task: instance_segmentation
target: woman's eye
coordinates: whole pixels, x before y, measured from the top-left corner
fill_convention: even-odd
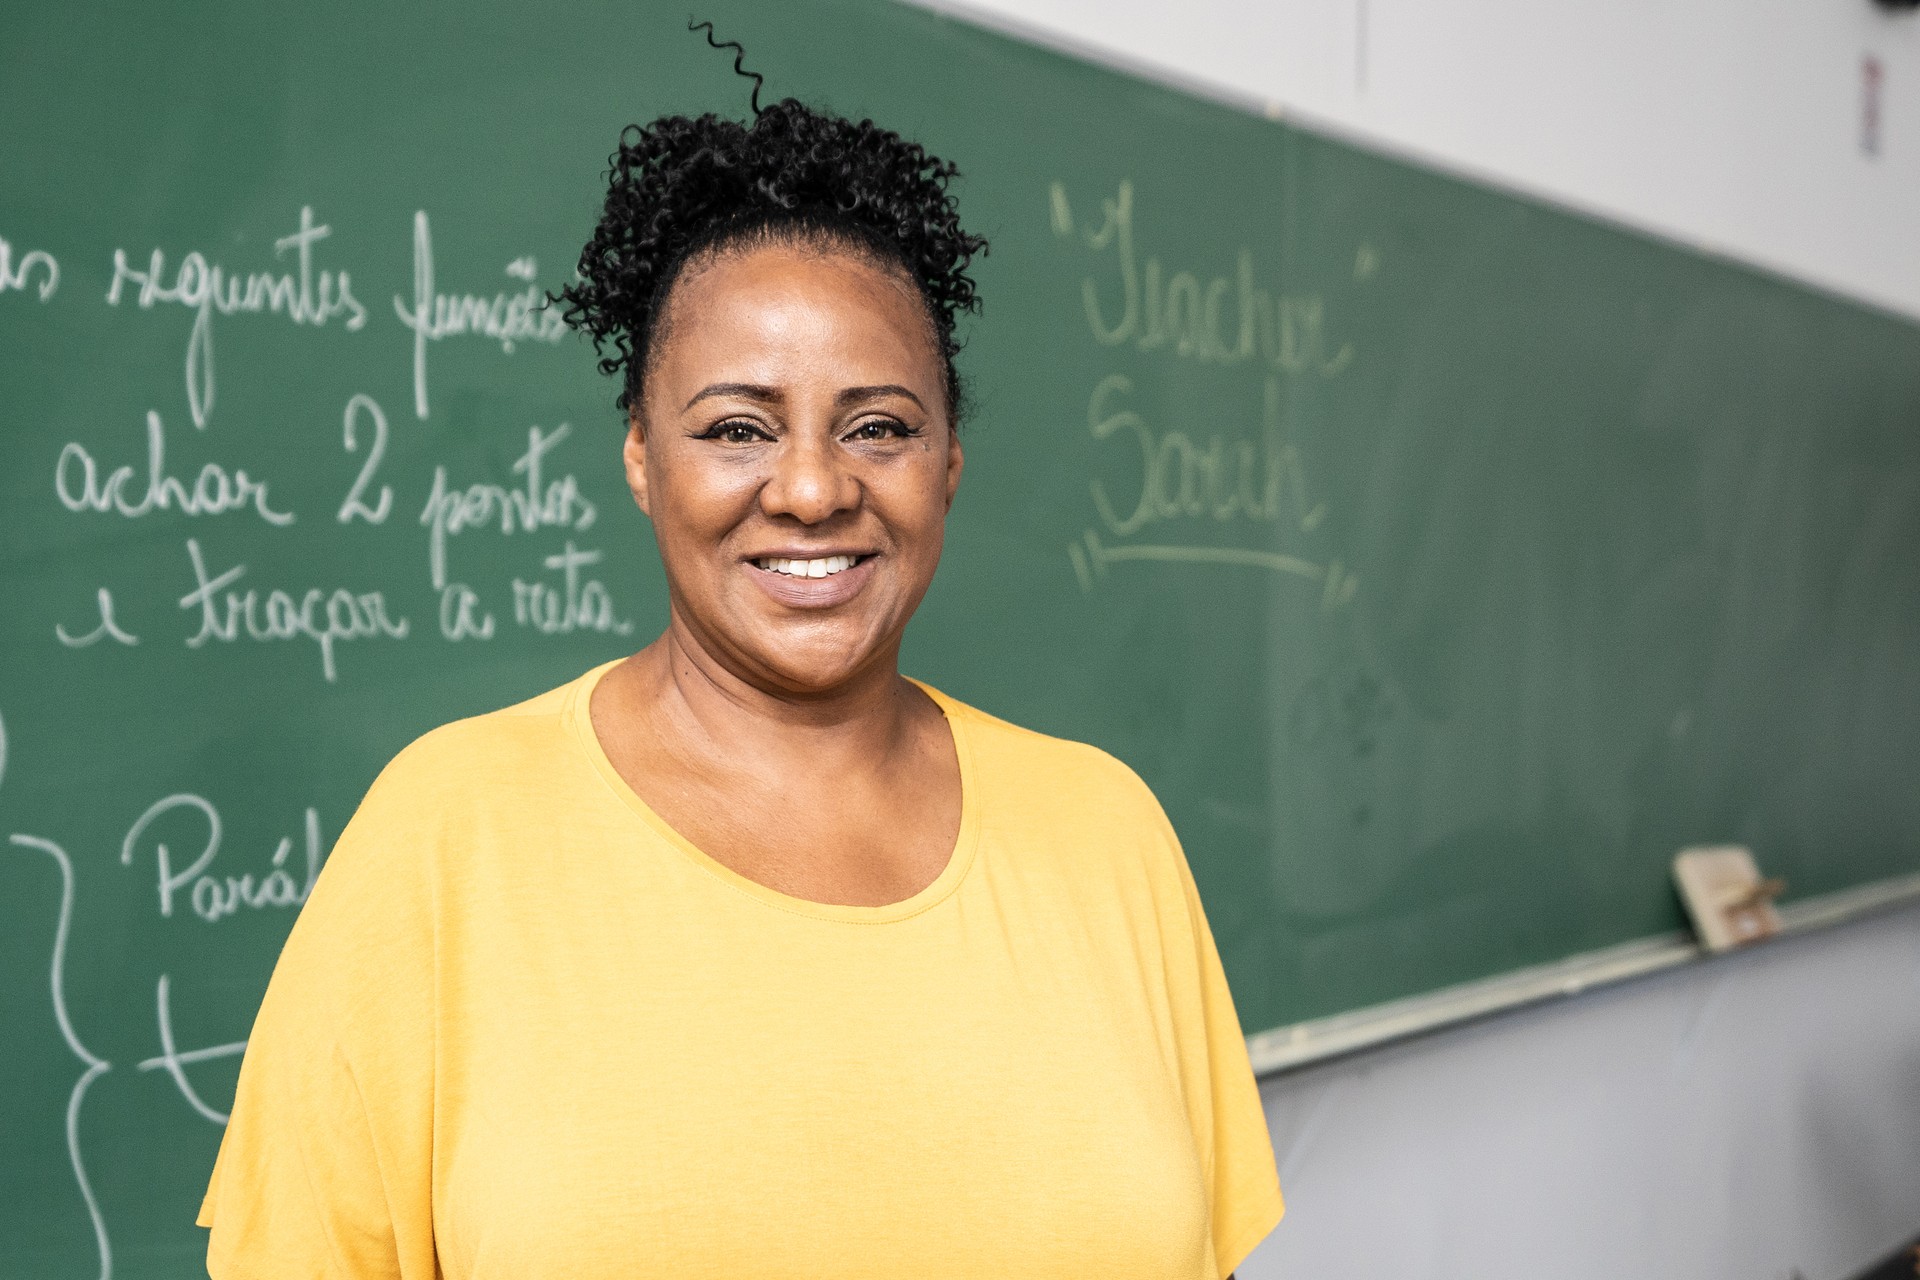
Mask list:
[[[764,431],[755,424],[741,420],[720,422],[701,433],[699,438],[733,444],[750,444],[766,439]]]
[[[847,434],[846,439],[857,442],[870,442],[912,434],[905,426],[897,421],[889,419],[869,419],[858,424]]]

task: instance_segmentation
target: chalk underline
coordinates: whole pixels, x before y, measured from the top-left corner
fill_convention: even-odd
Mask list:
[[[1097,545],[1091,549],[1096,562],[1131,561],[1148,561],[1172,563],[1210,563],[1257,567],[1319,581],[1326,575],[1324,567],[1289,554],[1248,549],[1173,545],[1139,545],[1116,547]]]
[[[1149,562],[1175,564],[1213,564],[1255,568],[1301,578],[1322,585],[1322,610],[1332,611],[1351,602],[1359,584],[1338,558],[1324,565],[1287,553],[1244,548],[1174,544],[1140,544],[1108,546],[1095,531],[1087,529],[1078,541],[1068,544],[1068,554],[1083,592],[1092,592],[1097,578],[1103,577],[1114,562]]]

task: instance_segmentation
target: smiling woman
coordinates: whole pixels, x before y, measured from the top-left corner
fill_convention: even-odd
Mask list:
[[[1206,1277],[1229,1273],[1281,1215],[1271,1148],[1230,996],[1178,841],[1145,785],[1111,756],[997,721],[898,673],[902,634],[933,579],[963,466],[955,314],[975,305],[967,261],[985,245],[959,228],[947,165],[890,132],[783,101],[743,124],[674,116],[622,135],[603,217],[564,301],[622,380],[625,473],[666,568],[670,622],[653,644],[532,701],[428,733],[384,770],[336,847],[287,944],[250,1041],[232,1119],[204,1206],[212,1275],[507,1276]]]

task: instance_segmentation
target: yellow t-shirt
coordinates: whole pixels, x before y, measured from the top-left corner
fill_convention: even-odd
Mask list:
[[[789,897],[733,873],[674,833],[617,775],[591,731],[587,699],[604,666],[531,702],[429,732],[383,770],[338,843],[282,952],[247,1049],[232,1115],[202,1211],[212,1277],[434,1280],[756,1277],[1214,1279],[1234,1268],[1283,1212],[1272,1151],[1236,1016],[1185,860],[1158,803],[1130,769],[1096,749],[1022,730],[932,692],[953,730],[964,788],[960,833],[949,866],[920,894],[885,907],[823,905]]]

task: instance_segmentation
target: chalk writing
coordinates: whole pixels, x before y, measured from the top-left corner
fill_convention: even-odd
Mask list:
[[[1330,612],[1352,601],[1359,584],[1338,560],[1324,566],[1302,557],[1280,552],[1244,548],[1180,544],[1107,546],[1094,530],[1088,529],[1077,543],[1069,543],[1068,554],[1083,592],[1090,592],[1112,564],[1128,562],[1229,565],[1256,568],[1298,577],[1322,584],[1322,609]]]
[[[42,250],[30,250],[21,255],[16,263],[13,258],[13,247],[5,238],[0,238],[0,295],[10,291],[26,291],[31,274],[37,269],[41,274],[37,284],[38,301],[45,303],[58,288],[59,276],[58,263],[52,255]]]
[[[38,851],[53,859],[61,875],[61,892],[50,964],[49,989],[56,1022],[69,1051],[85,1065],[69,1093],[65,1117],[65,1135],[71,1170],[94,1231],[101,1280],[111,1277],[112,1255],[105,1220],[87,1174],[80,1141],[79,1121],[86,1094],[96,1078],[110,1070],[110,1063],[90,1052],[77,1035],[68,1011],[64,982],[64,970],[74,902],[75,882],[72,860],[60,845],[40,837],[14,833],[9,842],[16,848]]]
[[[185,1099],[196,1112],[217,1125],[225,1126],[230,1116],[208,1105],[188,1080],[185,1068],[194,1063],[238,1055],[245,1050],[246,1040],[183,1052],[176,1048],[171,1016],[169,975],[161,974],[156,984],[156,1009],[157,1027],[162,1053],[139,1062],[138,1070],[165,1069]]]
[[[131,865],[153,826],[171,812],[186,811],[198,814],[205,826],[205,837],[196,860],[176,871],[170,848],[156,838],[153,844],[159,914],[170,918],[174,914],[177,896],[183,891],[194,914],[210,924],[244,909],[295,907],[309,896],[323,860],[318,815],[312,807],[305,810],[303,880],[297,882],[285,866],[294,846],[291,837],[281,837],[270,858],[271,870],[257,880],[252,873],[216,877],[207,871],[221,851],[223,827],[219,812],[209,801],[197,795],[178,793],[155,802],[129,827],[119,853],[122,865]]]
[[[561,573],[563,581],[560,588],[538,581],[513,580],[516,624],[547,634],[564,634],[579,630],[630,634],[633,623],[616,618],[610,593],[598,579],[582,579],[580,570],[598,563],[603,558],[599,550],[580,550],[569,540],[561,553],[544,558],[544,568]]]
[[[439,614],[440,631],[444,638],[455,641],[470,639],[488,640],[493,637],[495,629],[493,616],[485,611],[477,593],[465,583],[449,582],[440,589],[441,599]]]
[[[414,219],[414,298],[411,306],[397,294],[392,300],[397,317],[413,332],[413,376],[416,417],[425,421],[429,416],[427,345],[453,335],[472,334],[495,340],[510,355],[519,341],[558,343],[567,330],[561,315],[545,306],[542,292],[534,285],[516,293],[497,292],[490,295],[436,293],[430,221],[425,210],[417,210]],[[507,275],[530,281],[536,272],[535,260],[524,256],[508,264]]]
[[[132,267],[125,249],[114,249],[112,280],[105,301],[119,306],[126,284],[138,284],[137,305],[144,310],[162,302],[178,304],[196,313],[186,349],[185,372],[189,406],[195,426],[204,428],[215,403],[216,387],[212,326],[212,314],[275,312],[300,325],[321,326],[340,315],[347,330],[356,331],[365,325],[368,312],[353,295],[348,272],[314,271],[314,246],[332,233],[328,225],[314,223],[310,207],[301,207],[299,231],[274,241],[276,258],[293,249],[297,258],[297,272],[276,274],[270,271],[233,272],[197,251],[187,253],[172,270],[170,285],[165,251],[152,248],[145,270]]]
[[[200,612],[201,630],[186,640],[187,647],[198,648],[212,640],[230,644],[244,638],[261,642],[308,639],[319,645],[325,681],[332,683],[338,679],[334,646],[339,642],[375,638],[404,639],[409,632],[409,620],[389,618],[383,594],[378,591],[355,593],[341,587],[330,591],[312,587],[297,598],[291,593],[276,588],[263,595],[251,587],[243,593],[226,590],[246,573],[246,565],[238,565],[210,577],[197,539],[188,538],[186,544],[197,585],[179,600],[180,609]]]
[[[364,412],[372,423],[374,433],[366,459],[336,515],[338,523],[349,524],[356,517],[375,525],[384,523],[391,509],[392,495],[390,487],[382,484],[376,505],[370,508],[365,505],[364,495],[384,455],[389,431],[386,418],[379,405],[370,396],[355,394],[349,401],[343,413],[343,445],[350,454],[357,451],[355,421]]]
[[[1281,548],[1217,545],[1220,527],[1237,521],[1263,525],[1292,536],[1315,534],[1328,516],[1327,504],[1313,498],[1300,452],[1286,437],[1280,375],[1337,376],[1355,358],[1352,343],[1332,344],[1321,295],[1277,292],[1258,285],[1252,250],[1240,247],[1232,275],[1165,269],[1156,255],[1140,259],[1135,242],[1133,185],[1122,180],[1113,196],[1103,199],[1098,227],[1078,225],[1064,183],[1053,182],[1048,193],[1048,220],[1056,239],[1078,242],[1112,266],[1105,283],[1090,273],[1080,280],[1082,307],[1091,337],[1103,347],[1157,351],[1215,366],[1249,365],[1265,373],[1259,433],[1211,430],[1203,434],[1155,426],[1131,404],[1135,383],[1122,373],[1099,380],[1088,402],[1087,425],[1093,440],[1139,454],[1139,483],[1122,502],[1110,487],[1113,471],[1090,479],[1088,491],[1102,530],[1088,529],[1068,546],[1068,557],[1082,590],[1089,592],[1118,563],[1212,564],[1256,568],[1319,583],[1323,610],[1337,609],[1353,599],[1358,582],[1337,558],[1326,562]],[[1204,521],[1208,533],[1192,540],[1110,543],[1107,538],[1132,539],[1156,523]],[[1356,261],[1356,280],[1378,271],[1379,255],[1368,248]]]
[[[147,445],[145,488],[135,500],[128,488],[137,482],[135,467],[122,464],[103,477],[92,453],[76,441],[62,447],[55,469],[56,498],[71,512],[92,511],[136,518],[158,511],[177,510],[188,516],[217,515],[250,508],[259,519],[276,526],[291,524],[295,518],[291,511],[276,511],[269,505],[268,484],[251,478],[243,468],[230,472],[215,462],[204,463],[190,490],[182,480],[167,474],[164,422],[156,411],[146,415]]]
[[[1121,405],[1133,392],[1132,380],[1116,373],[1097,383],[1088,404],[1088,428],[1095,439],[1104,441],[1119,436],[1135,443],[1140,451],[1141,477],[1137,500],[1123,513],[1098,477],[1090,482],[1090,494],[1103,523],[1114,535],[1127,536],[1156,521],[1182,517],[1205,517],[1219,523],[1239,519],[1274,523],[1282,517],[1283,497],[1289,498],[1299,530],[1312,531],[1325,517],[1325,505],[1307,501],[1305,476],[1297,449],[1285,440],[1278,382],[1269,377],[1264,390],[1262,429],[1258,442],[1213,433],[1202,444],[1176,429],[1157,434],[1140,413]]]
[[[596,506],[581,493],[575,476],[570,473],[551,480],[542,473],[545,456],[570,435],[570,427],[563,423],[546,433],[537,424],[528,428],[528,447],[512,465],[511,472],[524,478],[523,487],[511,490],[494,484],[476,483],[459,490],[451,487],[445,466],[436,466],[427,502],[418,521],[429,530],[429,567],[432,584],[437,590],[447,587],[447,540],[467,529],[495,526],[501,534],[528,533],[551,527],[580,531],[591,527],[597,516]]]
[[[1157,433],[1142,415],[1123,404],[1134,393],[1131,379],[1116,373],[1098,383],[1088,403],[1088,429],[1096,440],[1129,440],[1138,448],[1141,476],[1137,498],[1129,508],[1115,502],[1101,478],[1088,482],[1093,506],[1109,535],[1125,538],[1161,521],[1204,518],[1212,529],[1237,520],[1282,527],[1305,535],[1317,531],[1328,513],[1325,503],[1311,500],[1304,466],[1297,450],[1285,437],[1278,381],[1268,377],[1264,391],[1262,432],[1258,442],[1212,433],[1203,444],[1177,430]],[[1081,590],[1090,592],[1113,564],[1131,562],[1235,565],[1280,573],[1322,584],[1322,610],[1331,611],[1351,602],[1359,583],[1337,559],[1325,564],[1280,550],[1180,543],[1110,545],[1091,528],[1067,548]]]
[[[1270,367],[1294,373],[1312,371],[1329,378],[1341,372],[1355,355],[1351,342],[1331,347],[1322,295],[1277,293],[1256,284],[1253,252],[1244,246],[1238,251],[1234,275],[1203,276],[1186,270],[1167,273],[1156,255],[1139,262],[1134,244],[1132,183],[1122,180],[1115,196],[1102,200],[1103,222],[1080,237],[1095,254],[1110,255],[1121,293],[1115,320],[1107,318],[1115,311],[1102,301],[1102,287],[1091,274],[1082,280],[1082,302],[1094,340],[1107,347],[1130,344],[1143,351],[1166,349],[1179,357],[1230,365],[1259,358]],[[1063,184],[1055,182],[1050,191],[1050,221],[1057,236],[1070,238],[1075,227]]]
[[[115,620],[113,596],[108,588],[100,587],[97,593],[97,604],[100,621],[98,626],[92,631],[77,637],[68,633],[60,623],[55,624],[55,636],[61,644],[70,648],[82,648],[89,647],[103,639],[110,638],[123,645],[136,646],[139,639],[121,628]]]

